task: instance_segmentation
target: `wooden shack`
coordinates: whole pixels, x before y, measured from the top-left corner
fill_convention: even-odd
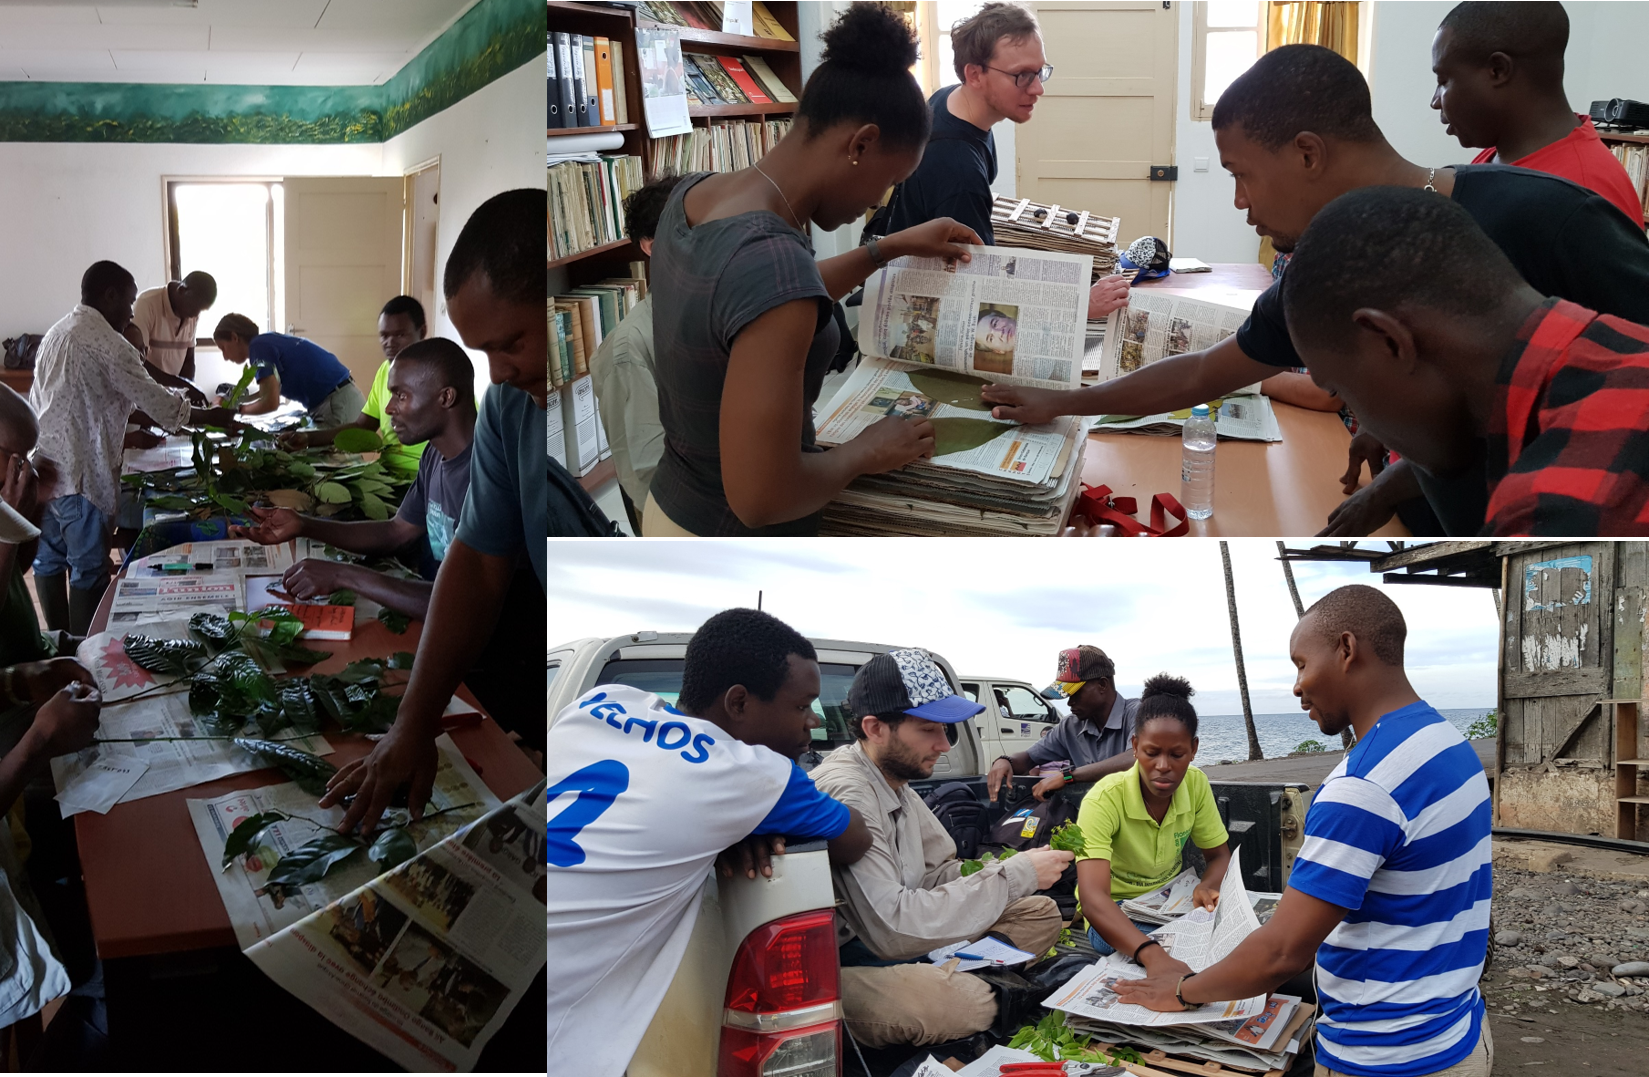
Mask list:
[[[1288,552],[1289,559],[1364,560],[1385,582],[1498,588],[1501,620],[1495,796],[1495,826],[1649,841],[1649,741],[1638,715],[1645,692],[1646,613],[1649,609],[1649,542],[1570,542],[1455,541],[1418,544],[1385,552],[1345,546]]]

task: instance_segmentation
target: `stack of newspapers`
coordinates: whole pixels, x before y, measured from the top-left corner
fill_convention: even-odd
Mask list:
[[[1119,256],[1117,245],[1121,218],[1097,215],[1087,211],[997,194],[992,205],[992,227],[997,242],[1043,252],[1062,252],[1088,256],[1092,259],[1090,282],[1116,272]]]
[[[1163,1057],[1257,1073],[1288,1072],[1303,1044],[1308,1043],[1314,1027],[1315,1008],[1295,995],[1275,994],[1209,1004],[1184,1012],[1160,1012],[1122,1002],[1113,987],[1119,981],[1143,978],[1146,971],[1123,955],[1114,954],[1082,970],[1043,1003],[1065,1013],[1066,1026],[1107,1046],[1126,1045],[1145,1053],[1147,1065],[1158,1065]],[[1214,911],[1189,907],[1196,876],[1187,872],[1152,894],[1124,902],[1123,911],[1133,919],[1158,919],[1175,908],[1188,909],[1150,932],[1167,953],[1200,972],[1228,956],[1261,922],[1256,910],[1263,908],[1268,917],[1277,895],[1251,895],[1241,879],[1240,850],[1234,850]]]
[[[994,419],[979,392],[991,382],[1052,389],[1074,389],[1080,386],[1091,257],[1002,247],[976,247],[970,263],[949,265],[938,259],[900,258],[867,281],[857,338],[864,358],[819,415],[817,441],[826,447],[846,443],[879,421],[928,420],[936,428],[936,455],[887,474],[860,477],[827,506],[820,531],[826,535],[1052,535],[1058,533],[1079,493],[1086,420],[1069,416],[1035,427]]]

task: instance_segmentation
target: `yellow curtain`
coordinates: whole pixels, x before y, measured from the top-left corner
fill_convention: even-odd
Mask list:
[[[1290,44],[1315,44],[1330,48],[1352,62],[1357,63],[1358,21],[1358,2],[1273,2],[1268,4],[1267,50]]]

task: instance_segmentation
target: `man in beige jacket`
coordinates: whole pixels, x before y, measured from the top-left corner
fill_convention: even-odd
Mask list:
[[[962,878],[955,843],[908,782],[930,777],[936,760],[950,747],[949,727],[979,714],[983,707],[953,693],[946,676],[926,651],[910,649],[880,655],[859,669],[847,698],[856,742],[833,751],[811,774],[816,787],[858,811],[873,837],[870,851],[850,867],[832,869],[840,910],[837,928],[844,1015],[853,1037],[866,1046],[927,1045],[960,1038],[990,1027],[998,1014],[994,991],[983,979],[956,970],[956,959],[936,966],[925,959],[929,951],[993,934],[1030,953],[1041,954],[1053,944],[1063,924],[1054,900],[1035,892],[1052,885],[1071,861],[1072,853],[1044,848],[1025,852]]]

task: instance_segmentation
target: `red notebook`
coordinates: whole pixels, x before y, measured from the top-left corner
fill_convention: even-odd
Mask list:
[[[766,94],[760,85],[745,69],[739,60],[729,57],[717,57],[715,58],[739,87],[749,98],[752,103],[772,103],[772,98]]]

